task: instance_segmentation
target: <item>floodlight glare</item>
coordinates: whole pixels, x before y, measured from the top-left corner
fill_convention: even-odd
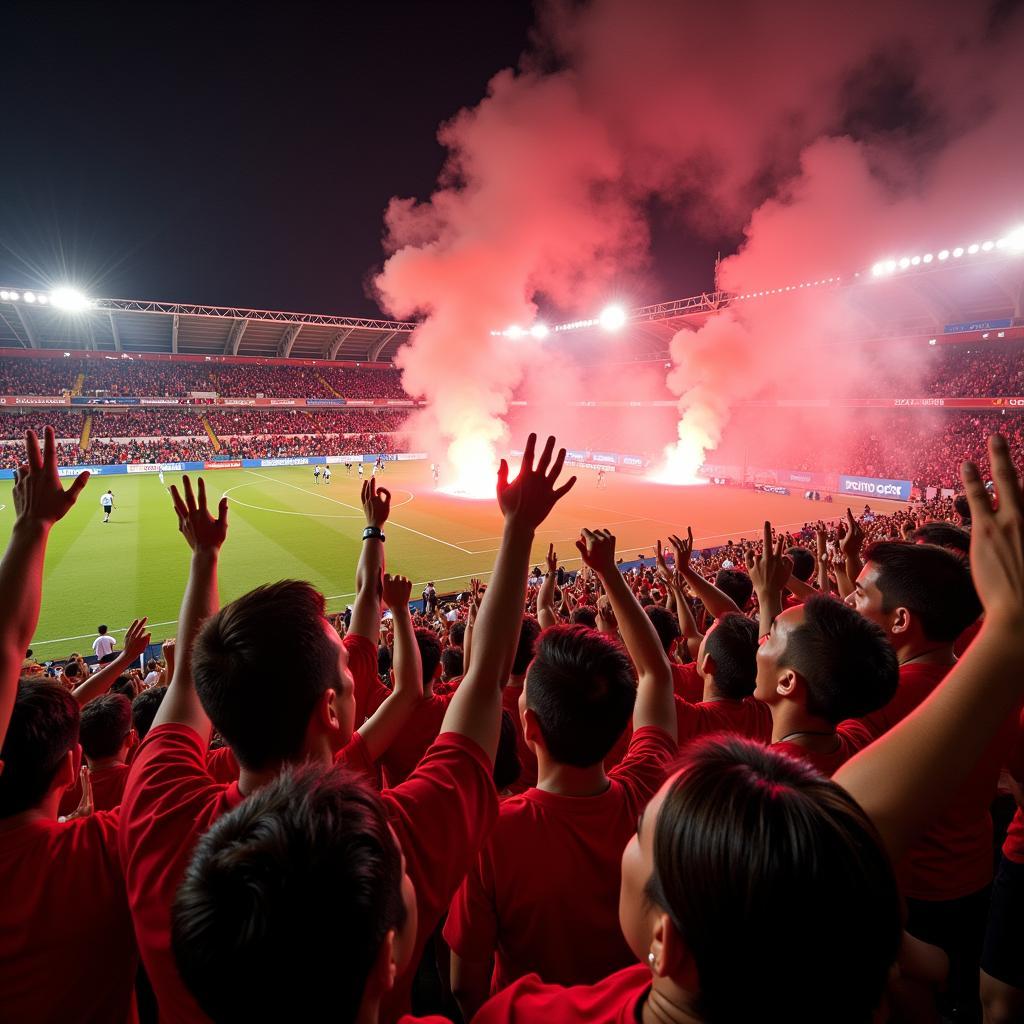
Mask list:
[[[1005,238],[1000,240],[1001,245],[1005,244],[1005,248],[1015,253],[1024,252],[1024,224],[1009,233]]]
[[[30,303],[34,303],[36,298],[35,294],[31,291],[26,291],[23,296],[25,302]]]
[[[950,250],[944,249],[939,252],[938,257],[939,261],[944,261],[948,259],[950,255]]]
[[[85,295],[75,288],[67,287],[60,287],[50,292],[50,301],[53,306],[64,311],[75,312],[89,308],[91,302]]]
[[[974,243],[968,247],[967,252],[972,255],[976,254],[980,249],[980,244]]]
[[[546,324],[538,323],[532,326],[530,330],[531,336],[536,339],[541,340],[547,337],[549,332],[549,329]]]
[[[620,305],[611,305],[606,307],[601,312],[598,319],[601,327],[608,331],[615,331],[621,328],[625,323],[627,318],[625,310]]]
[[[964,252],[964,248],[959,246],[953,249],[952,254],[954,258],[958,258],[962,256]]]

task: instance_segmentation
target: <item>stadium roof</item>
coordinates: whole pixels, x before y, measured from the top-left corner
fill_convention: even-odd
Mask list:
[[[27,302],[25,289],[0,289],[0,348],[49,349],[89,349],[97,351],[372,361],[389,361],[415,328],[416,323],[139,300],[95,299],[89,309],[71,314],[39,300]],[[765,300],[776,294],[805,287],[837,290],[844,296],[844,311],[862,325],[865,340],[944,332],[945,325],[997,318],[1020,320],[1024,315],[1024,257],[1000,252],[913,268],[878,279],[869,273],[793,284],[744,296],[713,292],[629,310],[620,336],[635,356],[658,357],[667,354],[669,341],[680,329],[697,330],[717,309]],[[608,349],[593,339],[602,333],[595,320],[559,334],[559,345],[577,340],[582,353],[601,359]]]

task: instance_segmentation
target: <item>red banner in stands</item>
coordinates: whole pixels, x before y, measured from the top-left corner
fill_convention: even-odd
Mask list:
[[[242,464],[241,460],[231,460],[227,461],[204,462],[204,469],[208,470],[219,469],[238,469],[242,468]]]
[[[70,404],[70,399],[66,396],[0,396],[0,405],[13,406],[65,406]]]

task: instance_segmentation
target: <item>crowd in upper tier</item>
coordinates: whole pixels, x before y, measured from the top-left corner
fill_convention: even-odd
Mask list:
[[[1024,493],[1006,440],[993,436],[984,466],[963,465],[959,495],[892,512],[865,507],[822,521],[698,552],[684,523],[635,567],[623,566],[614,535],[594,522],[568,552],[549,545],[544,523],[574,485],[552,437],[542,449],[531,435],[517,477],[499,469],[495,486],[503,533],[491,573],[452,600],[399,574],[410,552],[391,524],[391,495],[371,477],[363,483],[355,598],[343,615],[325,616],[325,598],[308,583],[274,580],[220,607],[219,552],[232,542],[227,496],[213,507],[202,480],[183,479],[170,489],[187,574],[174,638],[144,672],[133,670],[151,638],[145,618],[135,619],[119,646],[102,625],[94,642],[98,671],[71,655],[54,675],[27,655],[41,608],[46,543],[76,501],[90,501],[96,484],[58,478],[55,439],[22,447],[10,541],[0,567],[0,1018],[13,1021],[341,1021],[350,1024],[747,1024],[932,1024],[941,1020],[1020,1024],[1024,1011]],[[121,583],[115,559],[99,569],[105,588]]]

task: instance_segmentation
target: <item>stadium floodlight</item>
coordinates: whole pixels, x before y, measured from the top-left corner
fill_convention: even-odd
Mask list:
[[[1003,238],[998,241],[997,245],[1001,248],[1005,248],[1015,253],[1019,253],[1024,252],[1024,224],[1010,232]]]
[[[91,301],[79,290],[71,287],[59,287],[50,292],[50,303],[57,308],[69,312],[76,312],[84,310],[92,305]]]
[[[964,253],[963,247],[958,246],[952,250],[952,256],[955,258],[960,258]]]
[[[540,322],[533,325],[530,330],[531,336],[536,339],[541,340],[547,337],[549,333],[549,329],[546,324]]]
[[[981,246],[977,243],[972,243],[967,249],[968,254],[973,255],[979,253]]]
[[[922,263],[926,264],[930,264],[934,258],[932,253],[926,253],[922,258]]]
[[[617,331],[626,323],[627,315],[622,306],[618,305],[609,305],[602,310],[598,318],[598,322],[602,328],[608,331]]]
[[[910,265],[910,260],[908,257],[904,257],[899,260],[899,269],[907,269]]]
[[[36,296],[37,302],[42,305],[48,304],[48,297],[45,293],[41,293]]]
[[[505,337],[512,339],[519,339],[523,333],[523,329],[517,325],[510,325],[503,333]]]
[[[987,252],[991,251],[994,248],[995,244],[992,240],[986,240],[981,246],[982,251]]]
[[[19,301],[21,295],[16,291],[9,291],[8,296],[9,300],[14,301]]]
[[[35,303],[36,299],[35,293],[31,291],[26,291],[23,296],[24,301],[28,303]]]
[[[948,249],[944,249],[939,252],[938,257],[939,261],[944,261],[948,259],[950,255],[950,251]]]
[[[935,346],[937,342],[935,338],[931,338],[930,340],[929,338],[928,344],[931,346]]]

